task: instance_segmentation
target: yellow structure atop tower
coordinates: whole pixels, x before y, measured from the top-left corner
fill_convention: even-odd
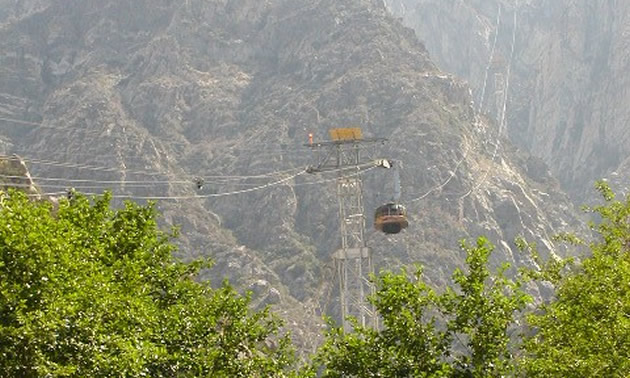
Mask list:
[[[362,132],[360,128],[356,127],[350,128],[334,128],[329,130],[330,136],[332,141],[353,140],[358,140],[362,139]]]

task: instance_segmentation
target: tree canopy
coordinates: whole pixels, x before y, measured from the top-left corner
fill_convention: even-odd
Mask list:
[[[493,248],[485,238],[479,238],[475,247],[462,243],[462,247],[467,253],[467,271],[456,270],[453,277],[456,288],[448,288],[442,294],[429,287],[423,280],[420,268],[412,278],[404,271],[398,274],[385,272],[376,279],[378,289],[373,301],[383,321],[383,330],[375,330],[355,325],[353,332],[344,334],[341,328],[332,327],[323,346],[316,357],[314,370],[321,367],[325,377],[359,376],[390,377],[496,376],[501,376],[513,372],[512,351],[509,330],[515,321],[516,312],[523,309],[532,299],[522,291],[519,282],[506,278],[504,274],[507,265],[492,275],[487,266],[488,258]]]
[[[524,345],[526,353],[523,363],[524,370],[528,375],[546,377],[585,377],[590,376],[621,377],[630,375],[630,196],[619,202],[606,183],[600,182],[597,187],[605,200],[604,204],[587,209],[600,218],[599,223],[590,224],[597,237],[588,245],[590,253],[578,262],[567,265],[570,261],[552,264],[540,278],[551,280],[556,288],[555,299],[539,307],[539,312],[531,314],[528,319],[532,334]]]
[[[281,321],[267,310],[251,311],[248,297],[239,295],[227,282],[215,289],[193,278],[208,262],[200,261],[185,264],[173,258],[175,232],[168,233],[158,230],[155,207],[126,203],[122,209],[111,209],[109,194],[91,200],[79,194],[54,206],[50,202],[29,200],[28,195],[18,192],[0,193],[0,376],[197,376],[230,377],[305,376],[444,377],[533,376],[549,377],[630,376],[630,196],[619,202],[605,183],[597,184],[606,202],[588,209],[598,217],[591,226],[596,238],[588,244],[569,234],[561,239],[588,247],[588,254],[574,259],[541,261],[533,248],[533,255],[542,267],[508,279],[508,264],[492,272],[487,265],[493,246],[483,237],[474,246],[461,242],[467,257],[465,268],[454,272],[452,288],[432,288],[424,281],[421,266],[413,274],[384,272],[374,278],[378,290],[372,299],[384,325],[377,330],[354,325],[353,331],[345,333],[332,323],[318,352],[302,371],[295,371],[295,358],[289,337],[280,333]],[[526,277],[553,284],[555,295],[536,307],[522,288]]]
[[[29,200],[22,192],[0,193],[0,376],[164,376],[261,377],[286,375],[293,365],[293,355],[288,338],[279,334],[280,321],[266,311],[250,312],[248,297],[239,296],[226,282],[218,290],[193,279],[206,262],[181,263],[173,258],[172,234],[162,232],[157,228],[156,211],[152,205],[142,206],[129,202],[122,209],[112,210],[108,193],[92,201],[78,194],[73,200],[62,200],[56,209],[50,202]]]

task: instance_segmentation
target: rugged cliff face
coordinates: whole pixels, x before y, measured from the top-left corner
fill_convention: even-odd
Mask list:
[[[261,190],[222,197],[210,195],[258,187],[281,180],[304,169],[312,159],[303,145],[309,132],[322,141],[331,127],[359,125],[367,136],[388,137],[389,143],[370,154],[403,161],[403,202],[408,206],[411,227],[402,234],[389,238],[370,230],[369,243],[376,252],[376,267],[395,269],[412,262],[424,263],[429,279],[444,285],[453,268],[463,263],[457,240],[485,234],[498,245],[495,260],[528,265],[528,259],[513,250],[511,240],[519,234],[538,241],[545,250],[559,253],[549,236],[578,224],[574,209],[540,160],[519,153],[499,134],[497,125],[476,111],[468,85],[438,70],[413,32],[392,18],[380,1],[293,0],[85,1],[15,1],[15,11],[4,10],[0,46],[5,53],[0,58],[0,125],[9,149],[25,155],[36,179],[64,178],[42,185],[45,190],[70,186],[91,193],[110,187],[116,195],[141,200],[146,196],[178,197],[158,201],[165,223],[182,225],[181,255],[186,258],[208,254],[217,265],[203,277],[218,283],[223,276],[254,292],[257,304],[274,304],[309,349],[313,340],[298,333],[315,333],[321,313],[335,311],[335,287],[330,254],[339,244],[334,175],[312,177],[304,174]],[[371,211],[391,197],[389,175],[373,170],[365,175],[365,200],[369,227]],[[205,176],[205,186],[197,191],[192,181],[195,176]],[[208,197],[186,199],[195,194]]]
[[[567,190],[582,202],[594,180],[623,169],[620,164],[630,156],[628,124],[630,115],[626,107],[629,102],[627,87],[629,62],[628,44],[630,40],[629,3],[621,1],[562,1],[534,0],[513,2],[500,0],[455,2],[431,0],[390,0],[391,11],[403,17],[406,23],[414,28],[440,66],[467,78],[475,90],[477,103],[498,119],[502,119],[502,97],[507,90],[507,129],[512,141],[545,161]]]

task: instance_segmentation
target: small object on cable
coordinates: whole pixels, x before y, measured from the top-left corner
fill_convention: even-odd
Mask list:
[[[197,189],[198,190],[202,190],[205,183],[204,179],[200,177],[195,177],[193,180],[194,183]]]
[[[384,159],[380,159],[376,161],[376,165],[379,167],[386,168],[384,169],[389,169],[393,167],[394,163],[392,160]]]
[[[66,189],[66,196],[69,201],[71,201],[75,199],[76,197],[76,192],[75,188],[71,187]]]

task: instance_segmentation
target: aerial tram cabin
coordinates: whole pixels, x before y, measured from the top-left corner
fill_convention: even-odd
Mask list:
[[[388,203],[377,208],[375,212],[374,225],[376,229],[387,234],[398,234],[403,229],[408,227],[407,213],[405,207],[397,203]]]
[[[408,227],[407,211],[404,206],[399,203],[401,195],[400,172],[400,162],[396,162],[387,160],[382,160],[379,165],[384,168],[388,169],[393,168],[394,178],[393,176],[394,192],[393,200],[377,208],[375,212],[374,221],[374,227],[378,230],[386,234],[398,234],[404,229]]]

